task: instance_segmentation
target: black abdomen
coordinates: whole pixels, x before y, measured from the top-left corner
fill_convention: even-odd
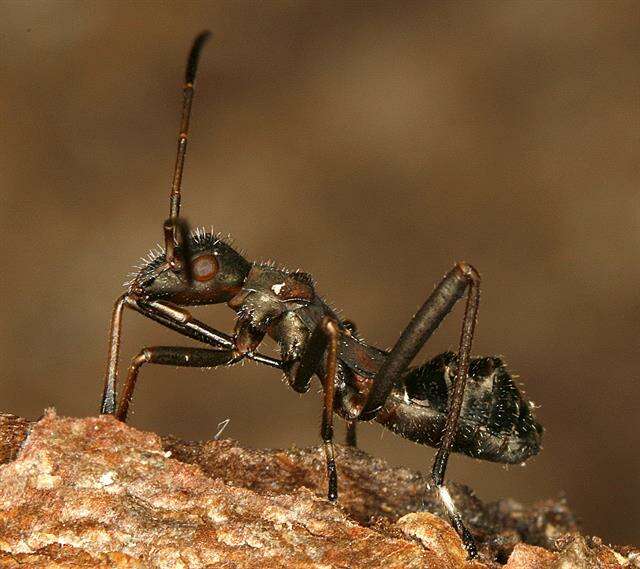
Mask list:
[[[453,451],[484,460],[506,463],[520,463],[539,452],[542,427],[534,418],[532,403],[524,399],[500,358],[494,357],[482,357],[471,360],[458,430],[453,446]],[[408,372],[402,384],[396,388],[378,416],[377,421],[402,436],[419,443],[434,446],[439,444],[445,423],[447,403],[457,368],[457,357],[451,352],[446,352],[436,357],[426,364]]]

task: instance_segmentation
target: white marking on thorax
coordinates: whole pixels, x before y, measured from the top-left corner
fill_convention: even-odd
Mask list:
[[[271,287],[271,290],[277,295],[279,295],[281,291],[285,286],[285,285],[284,281],[283,283],[276,284]]]

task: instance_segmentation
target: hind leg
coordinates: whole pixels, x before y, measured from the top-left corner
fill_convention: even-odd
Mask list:
[[[356,419],[351,421],[347,421],[346,427],[345,440],[346,445],[352,447],[357,448],[357,423]],[[344,320],[342,324],[347,331],[353,336],[357,337],[357,327],[355,323],[351,320]]]
[[[377,415],[393,389],[398,378],[402,377],[411,362],[425,343],[461,297],[468,291],[459,346],[459,364],[452,392],[448,399],[447,415],[441,440],[434,461],[431,474],[432,480],[438,489],[442,502],[448,513],[452,524],[459,534],[471,558],[477,557],[477,548],[473,538],[462,522],[444,482],[446,467],[458,426],[470,360],[471,347],[479,305],[480,287],[480,277],[477,271],[469,264],[461,262],[448,272],[409,323],[403,332],[373,380],[373,386],[358,417],[359,420],[370,420]]]
[[[347,425],[345,439],[346,445],[352,447],[357,448],[357,432],[356,428],[358,423],[354,420],[355,421],[347,421]]]

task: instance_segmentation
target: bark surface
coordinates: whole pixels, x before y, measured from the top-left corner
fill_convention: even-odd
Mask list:
[[[574,518],[562,500],[549,500],[527,508],[508,500],[483,505],[466,487],[453,486],[453,494],[481,545],[481,559],[470,563],[456,533],[444,519],[436,498],[419,473],[394,468],[355,449],[337,447],[341,494],[338,507],[325,500],[324,460],[321,449],[261,450],[241,448],[233,440],[188,442],[136,430],[107,416],[92,418],[59,418],[50,410],[37,423],[9,415],[0,415],[0,552],[0,567],[133,567],[310,568],[381,568],[528,567],[640,567],[640,548],[606,547],[598,539],[580,536]]]

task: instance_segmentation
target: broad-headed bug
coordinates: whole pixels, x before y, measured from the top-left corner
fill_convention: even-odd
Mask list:
[[[208,31],[196,37],[187,62],[178,150],[170,196],[170,216],[164,224],[164,248],[149,259],[129,283],[127,292],[116,301],[111,321],[109,354],[101,410],[125,422],[140,368],[146,363],[209,368],[230,365],[249,359],[282,370],[289,385],[300,394],[309,391],[312,376],[317,375],[325,392],[321,431],[326,461],[329,500],[337,500],[338,486],[333,447],[333,416],[335,412],[348,422],[348,444],[356,445],[356,422],[374,420],[406,439],[438,448],[430,474],[449,516],[472,558],[477,552],[475,542],[462,520],[443,481],[450,452],[458,452],[478,459],[506,463],[521,463],[539,451],[542,429],[533,416],[533,405],[524,399],[499,357],[470,358],[470,353],[479,304],[480,276],[470,264],[459,262],[447,273],[411,320],[390,352],[368,345],[359,335],[352,322],[339,318],[316,292],[312,276],[246,260],[218,235],[200,230],[191,233],[180,217],[181,182],[199,52],[209,35]],[[121,398],[116,405],[116,387],[122,316],[125,306],[181,334],[205,344],[207,348],[161,346],[143,348],[130,365]],[[465,292],[467,296],[458,354],[443,353],[422,366],[409,368],[411,361]],[[233,335],[227,335],[194,318],[184,306],[224,303],[236,311],[237,319]],[[271,358],[256,351],[267,334],[278,343],[281,359]]]

